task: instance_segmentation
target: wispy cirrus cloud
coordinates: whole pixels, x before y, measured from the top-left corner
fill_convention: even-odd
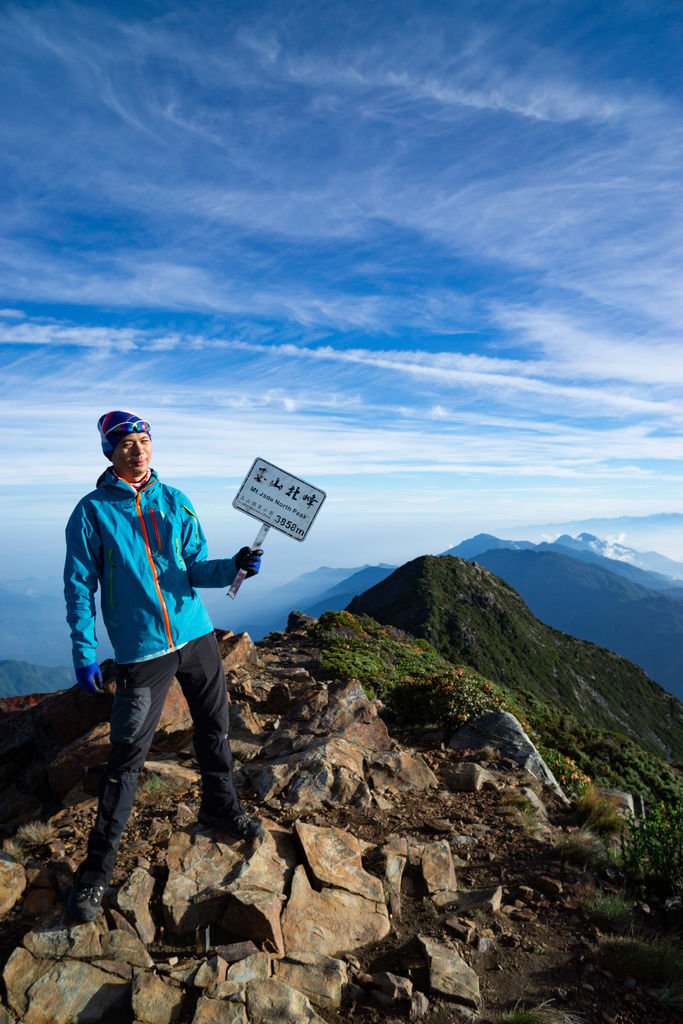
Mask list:
[[[617,346],[615,339],[602,336],[549,311],[500,311],[500,316],[513,318],[516,327],[526,332],[531,347],[540,351],[540,357],[503,358],[476,353],[343,347],[326,344],[300,344],[143,329],[71,325],[0,318],[0,345],[17,346],[100,349],[109,353],[134,352],[145,354],[193,351],[207,361],[207,378],[215,371],[211,367],[222,363],[241,377],[250,375],[260,390],[264,379],[280,379],[284,368],[289,382],[304,377],[308,392],[314,394],[316,381],[331,380],[327,366],[337,367],[340,394],[362,368],[369,388],[391,378],[422,385],[426,409],[437,395],[441,403],[456,396],[492,397],[511,406],[532,397],[537,409],[555,410],[562,401],[564,416],[608,418],[613,415],[646,416],[655,421],[679,422],[681,415],[677,389],[683,381],[683,356],[674,342],[652,346],[635,339],[619,344],[619,362],[614,359]],[[660,393],[643,394],[642,382],[658,387]],[[295,398],[292,407],[308,407],[310,400]],[[383,402],[392,414],[402,405]],[[199,368],[195,376],[204,382],[205,374]]]
[[[572,9],[528,1],[469,5],[351,5],[344,20],[332,3],[304,9],[270,0],[257,8],[205,3],[117,9],[60,2],[6,5],[0,13],[0,86],[6,93],[0,132],[4,241],[0,254],[0,354],[3,437],[22,446],[25,477],[18,481],[8,448],[3,469],[8,486],[88,485],[100,462],[95,437],[92,455],[73,459],[61,442],[63,431],[82,438],[105,407],[142,408],[154,423],[162,469],[209,482],[241,475],[247,446],[332,479],[330,508],[359,509],[369,518],[384,489],[396,519],[427,506],[446,520],[479,501],[482,514],[570,501],[602,510],[621,501],[639,509],[683,498],[676,469],[681,429],[679,178],[682,134],[676,64],[673,6]],[[60,431],[52,427],[55,395],[60,397]]]

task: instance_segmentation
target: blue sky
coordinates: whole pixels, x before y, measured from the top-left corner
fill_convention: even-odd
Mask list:
[[[328,491],[327,502],[304,545],[271,534],[267,544],[274,572],[288,577],[321,564],[397,562],[454,544],[475,532],[538,522],[679,511],[683,494],[680,457],[682,372],[680,2],[588,2],[182,3],[8,3],[0,9],[1,165],[0,333],[4,576],[60,570],[63,522],[104,465],[94,425],[101,411],[130,409],[152,422],[156,468],[193,497],[216,555],[253,540],[254,525],[229,505],[254,456],[264,457]]]

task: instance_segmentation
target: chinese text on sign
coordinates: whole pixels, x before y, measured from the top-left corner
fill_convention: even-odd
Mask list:
[[[234,507],[298,541],[303,541],[325,498],[325,492],[287,473],[263,459],[256,459],[232,503]]]

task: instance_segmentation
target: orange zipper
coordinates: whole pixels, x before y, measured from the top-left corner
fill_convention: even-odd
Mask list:
[[[161,591],[156,568],[152,555],[149,536],[141,508],[141,492],[136,492],[136,508],[141,523],[147,556],[151,567],[156,590],[162,611],[168,640],[171,649],[174,650],[175,646],[172,635],[170,622],[166,605]]]
[[[157,545],[157,550],[160,554],[161,550],[161,541],[154,510],[150,509],[150,515],[154,528],[156,537]]]

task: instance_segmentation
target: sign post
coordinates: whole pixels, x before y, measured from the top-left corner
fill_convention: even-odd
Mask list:
[[[262,526],[251,547],[253,551],[261,546],[271,527],[298,541],[304,540],[326,496],[325,492],[290,474],[263,459],[255,459],[232,504],[234,508],[260,521]],[[227,594],[234,599],[247,573],[241,569],[237,574]]]

